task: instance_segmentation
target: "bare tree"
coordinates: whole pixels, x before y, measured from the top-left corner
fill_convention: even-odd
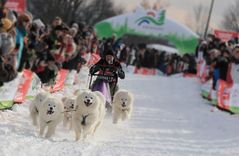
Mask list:
[[[82,20],[89,24],[93,24],[105,19],[115,16],[119,14],[123,13],[123,9],[115,7],[113,1],[109,0],[92,0],[92,2],[80,10],[78,11],[79,15],[77,18],[78,20]]]
[[[205,29],[208,16],[208,8],[202,4],[199,4],[193,7],[193,14],[189,14],[186,21],[187,26],[188,26],[200,36],[202,36],[204,33]]]
[[[114,5],[114,3],[110,0],[93,0],[89,1],[83,0],[35,0],[29,0],[28,3],[28,8],[30,12],[32,12],[35,17],[43,19],[45,22],[49,23],[55,18],[53,17],[59,16],[67,23],[69,23],[73,21],[84,21],[88,24],[93,24],[103,19],[108,18],[112,16],[114,16],[122,12],[121,8],[117,9]]]
[[[141,6],[146,9],[152,9],[158,11],[156,10],[164,9],[168,7],[170,6],[168,5],[170,5],[168,1],[164,0],[157,0],[153,3],[149,3],[151,2],[148,0],[144,0],[141,2]]]
[[[66,22],[70,22],[74,17],[77,10],[85,4],[84,0],[40,0],[42,1],[36,0],[30,0],[32,1],[27,1],[28,3],[28,7],[29,11],[33,13],[33,15],[44,20],[46,22],[51,22],[54,17],[59,16]]]
[[[235,4],[233,4],[229,7],[227,9],[224,13],[224,17],[222,23],[222,27],[227,30],[233,31],[237,31],[238,33],[239,29],[239,8],[238,10],[239,5],[239,1],[235,1]]]
[[[153,5],[153,9],[155,10],[159,10],[167,8],[171,5],[170,4],[168,1],[162,0],[157,0]]]
[[[141,6],[146,9],[150,9],[151,7],[151,5],[149,1],[148,0],[144,0],[141,2]]]

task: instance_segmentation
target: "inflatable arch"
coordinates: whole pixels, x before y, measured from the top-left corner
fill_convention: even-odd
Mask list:
[[[177,22],[166,17],[166,11],[164,10],[157,11],[153,10],[146,10],[141,7],[137,9],[133,12],[117,16],[104,20],[100,22],[95,25],[95,29],[97,34],[100,38],[106,37],[110,37],[115,34],[118,37],[122,37],[126,35],[134,35],[151,38],[155,40],[166,40],[169,46],[177,48],[181,54],[188,53],[194,53],[198,42],[198,36],[187,27]]]

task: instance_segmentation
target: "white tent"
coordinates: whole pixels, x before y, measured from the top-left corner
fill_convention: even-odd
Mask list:
[[[179,51],[178,50],[172,47],[170,47],[158,44],[150,44],[146,46],[148,47],[147,48],[151,49],[155,49],[160,51],[164,51],[168,53],[177,53],[178,55]]]

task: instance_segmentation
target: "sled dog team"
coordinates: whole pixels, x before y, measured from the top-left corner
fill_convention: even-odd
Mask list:
[[[106,110],[105,106],[106,100],[102,93],[97,91],[93,92],[89,90],[83,91],[77,91],[74,96],[64,97],[60,99],[49,93],[44,91],[39,92],[30,105],[30,115],[34,126],[40,127],[39,135],[42,137],[50,138],[55,132],[57,126],[62,122],[65,127],[69,127],[74,129],[75,133],[75,137],[76,141],[81,139],[85,139],[89,135],[93,135],[102,124],[106,114]],[[116,124],[121,120],[124,121],[131,118],[130,117],[132,113],[133,105],[133,95],[129,91],[125,90],[119,90],[114,96],[112,104],[112,113],[113,123]],[[46,129],[46,134],[44,133]]]

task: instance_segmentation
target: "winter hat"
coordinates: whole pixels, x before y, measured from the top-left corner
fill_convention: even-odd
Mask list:
[[[72,28],[74,28],[78,30],[79,29],[79,25],[77,23],[73,23]]]
[[[54,30],[57,31],[57,30],[62,31],[64,30],[64,27],[61,25],[57,25],[59,26],[56,26]]]
[[[13,11],[9,10],[8,11],[7,18],[13,22],[14,23],[18,22],[17,21],[17,18]]]
[[[106,51],[105,52],[105,56],[109,55],[114,56],[114,54],[113,50],[108,50]]]
[[[3,18],[2,20],[1,18],[2,26],[0,30],[2,32],[6,32],[10,30],[8,29],[11,29],[13,25],[13,23],[11,22],[12,21],[7,18]]]
[[[71,29],[67,26],[68,25],[64,23],[62,24],[63,30],[64,31],[69,31]]]
[[[37,25],[38,29],[39,28],[45,27],[45,24],[39,19],[37,19],[32,22]]]
[[[71,27],[73,28],[69,28],[71,29],[69,30],[71,35],[74,35],[72,34],[76,35],[78,31],[75,27]]]
[[[62,20],[62,18],[58,16],[56,16],[54,20]]]

